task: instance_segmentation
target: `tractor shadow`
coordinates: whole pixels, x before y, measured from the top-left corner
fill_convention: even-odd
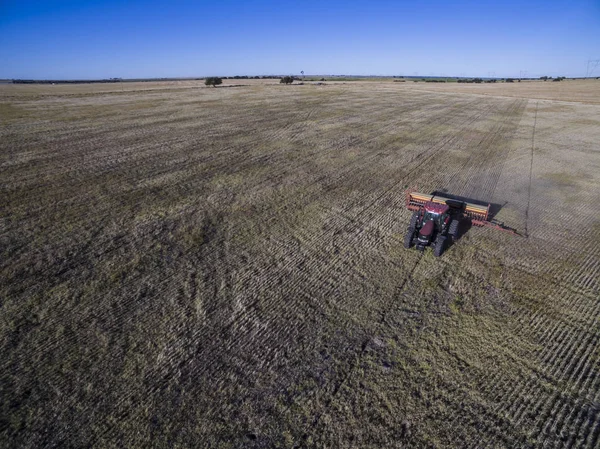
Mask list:
[[[489,204],[489,214],[488,219],[492,221],[500,211],[507,203],[501,204],[488,202],[468,197],[451,194],[445,188],[431,192],[432,195],[441,195],[448,198],[459,201],[471,203],[487,207]],[[448,247],[450,247],[468,233],[473,226],[472,222],[470,218],[462,219],[456,241],[450,243]]]

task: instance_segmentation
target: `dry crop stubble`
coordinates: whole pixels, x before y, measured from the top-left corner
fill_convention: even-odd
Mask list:
[[[197,88],[193,82],[129,85],[127,93],[99,86],[10,88],[0,93],[8,119],[2,126],[2,327],[2,440],[24,448],[67,443],[100,447],[205,443],[209,446],[257,446],[465,447],[498,446],[596,447],[599,440],[598,247],[600,228],[592,207],[597,186],[598,106],[415,89],[388,83],[283,86],[260,83],[228,89]],[[529,236],[521,239],[488,229],[472,229],[441,258],[402,249],[402,238],[410,213],[403,208],[405,185],[416,185],[425,190],[443,189],[502,204],[498,217]]]

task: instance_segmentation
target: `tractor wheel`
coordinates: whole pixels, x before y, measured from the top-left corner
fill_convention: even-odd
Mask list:
[[[460,221],[455,219],[453,220],[452,220],[449,227],[448,234],[452,239],[453,243],[454,242],[458,239],[459,235],[460,227]]]
[[[404,247],[408,249],[412,247],[413,243],[413,239],[415,231],[415,229],[411,227],[412,228],[409,228],[406,235],[405,236],[404,243]]]
[[[419,211],[417,211],[413,213],[413,214],[410,221],[409,228],[413,230],[413,233],[416,227],[419,217]]]
[[[446,248],[447,239],[446,236],[439,236],[436,241],[433,253],[435,257],[439,257],[442,255]]]

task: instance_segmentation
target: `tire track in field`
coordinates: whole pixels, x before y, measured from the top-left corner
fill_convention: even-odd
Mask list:
[[[368,337],[363,342],[355,357],[355,360],[346,373],[344,373],[334,386],[331,393],[326,398],[325,404],[322,408],[324,411],[318,414],[313,420],[311,426],[313,429],[317,429],[323,417],[325,412],[330,410],[330,406],[336,398],[342,387],[347,384],[360,366],[372,337]],[[414,263],[404,278],[396,288],[394,293],[389,300],[384,302],[380,312],[379,325],[385,324],[385,318],[390,309],[389,306],[395,299],[399,297],[407,284],[411,280],[414,273],[422,259],[422,253],[419,253]]]
[[[529,177],[528,196],[527,205],[525,213],[525,224],[524,235],[527,239],[529,236],[529,213],[531,201],[531,197],[533,177],[534,150],[535,148],[535,133],[537,122],[537,115],[538,111],[539,101],[537,101],[536,106],[534,119],[534,123],[532,131],[531,154]]]
[[[509,148],[506,140],[512,137],[521,118],[526,104],[525,100],[513,100],[503,114],[502,119],[492,127],[472,153],[466,165],[461,168],[459,176],[448,181],[450,192],[463,196],[486,201],[490,201],[493,195],[505,161],[509,153]]]
[[[491,138],[487,144],[490,149],[482,160],[481,164],[479,167],[474,169],[475,173],[472,180],[470,175],[470,186],[467,190],[466,196],[484,198],[490,202],[495,192],[497,184],[503,170],[505,162],[509,154],[509,140],[513,138],[514,134],[524,112],[526,104],[526,100],[517,100],[509,109],[510,116],[502,123],[496,135]],[[486,159],[487,163],[483,160]]]

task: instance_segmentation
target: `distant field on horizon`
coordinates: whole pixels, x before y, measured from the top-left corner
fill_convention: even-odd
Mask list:
[[[400,83],[389,80],[280,85],[278,80],[228,80],[215,89],[197,81],[62,85],[0,85],[0,353],[0,446],[33,448],[70,445],[81,447],[225,447],[598,448],[600,441],[600,222],[597,208],[600,177],[600,80],[529,81],[509,84]],[[404,206],[406,188],[439,190],[501,205],[497,218],[523,235],[516,236],[486,228],[472,228],[440,258],[403,248],[402,241],[411,215]]]
[[[397,79],[390,78],[385,80],[354,80],[352,84],[366,84],[365,89],[371,89],[375,83],[379,89],[389,85],[396,91],[404,89],[415,90],[430,90],[434,92],[467,93],[479,95],[506,96],[574,102],[590,104],[600,104],[600,80],[593,79],[581,80],[564,80],[560,82],[544,81],[526,81],[510,83],[484,83],[480,84],[438,83],[415,82],[411,79],[406,79],[404,83]],[[183,81],[154,81],[142,82],[45,85],[47,84],[5,84],[0,89],[0,100],[18,100],[23,97],[60,95],[71,96],[75,95],[118,94],[179,89],[215,89],[204,85],[203,80],[187,80]],[[297,89],[306,88],[318,82],[315,77],[315,81],[306,81],[306,85],[300,86],[299,81],[287,86],[280,85],[279,79],[224,79],[223,84],[216,89],[232,87],[239,88],[243,87],[274,86],[283,89]],[[339,85],[347,81],[336,79],[325,81],[325,88],[328,84]]]

